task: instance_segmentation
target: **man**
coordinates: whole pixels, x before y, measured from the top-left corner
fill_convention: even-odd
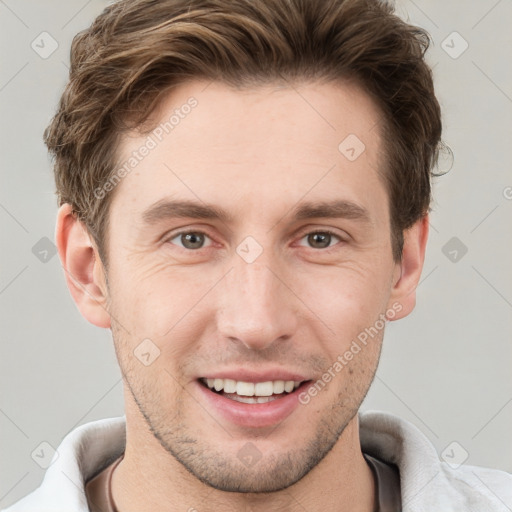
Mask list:
[[[412,511],[511,510],[512,476],[502,471],[469,466],[452,469],[440,461],[434,448],[414,426],[388,413],[357,413],[377,370],[386,321],[402,319],[413,310],[427,242],[431,176],[441,138],[441,121],[430,70],[422,58],[429,44],[426,33],[399,20],[388,6],[375,0],[238,0],[124,0],[110,6],[72,44],[70,80],[44,139],[54,156],[59,204],[56,238],[69,289],[82,315],[96,326],[111,329],[124,383],[126,416],[84,424],[64,439],[41,487],[7,510],[139,511]]]

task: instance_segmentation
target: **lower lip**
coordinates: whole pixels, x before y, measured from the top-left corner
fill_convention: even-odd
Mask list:
[[[244,427],[251,427],[260,428],[273,426],[282,421],[294,411],[296,407],[300,405],[298,397],[302,390],[309,386],[310,380],[303,383],[291,393],[285,394],[281,397],[266,403],[248,404],[232,400],[211,390],[196,380],[196,384],[199,388],[200,393],[205,397],[210,408],[212,408],[231,423]]]

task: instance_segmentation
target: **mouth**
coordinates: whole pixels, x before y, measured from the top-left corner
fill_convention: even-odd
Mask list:
[[[211,416],[226,421],[232,425],[246,429],[259,429],[269,427],[274,427],[282,422],[293,413],[300,414],[301,409],[300,394],[314,382],[303,374],[282,368],[260,368],[256,369],[242,368],[233,368],[196,378],[195,383],[198,392],[197,396]]]
[[[277,380],[261,382],[251,382],[241,381],[225,378],[200,378],[198,380],[201,385],[216,394],[233,401],[248,404],[263,404],[282,399],[295,392],[301,386],[312,381],[308,380],[303,381],[283,380]]]

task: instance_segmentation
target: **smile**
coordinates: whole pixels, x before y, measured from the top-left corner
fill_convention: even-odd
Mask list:
[[[203,378],[199,381],[211,390],[225,397],[235,401],[248,404],[267,403],[283,397],[292,392],[302,384],[302,381],[280,380],[252,383],[254,382],[237,381],[232,379],[208,378]]]

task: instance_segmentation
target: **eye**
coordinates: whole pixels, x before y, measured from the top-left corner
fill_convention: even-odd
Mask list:
[[[167,241],[188,250],[198,250],[207,247],[211,245],[211,239],[207,234],[201,231],[183,231],[175,234],[170,238]],[[317,230],[304,235],[301,240],[307,239],[307,243],[314,249],[325,249],[333,246],[333,238],[338,241],[343,241],[341,237],[335,233],[329,230]],[[206,239],[210,240],[210,244],[206,245],[205,244]]]
[[[342,241],[341,237],[333,232],[328,230],[318,230],[308,233],[307,235],[303,236],[301,240],[306,238],[308,243],[312,245],[310,246],[315,249],[323,249],[331,247],[331,242],[335,237],[338,241]]]
[[[195,250],[204,248],[205,239],[208,238],[209,239],[208,235],[200,231],[183,231],[176,234],[171,238],[166,241],[173,243],[186,249]],[[177,239],[178,239],[180,243],[172,242]]]

